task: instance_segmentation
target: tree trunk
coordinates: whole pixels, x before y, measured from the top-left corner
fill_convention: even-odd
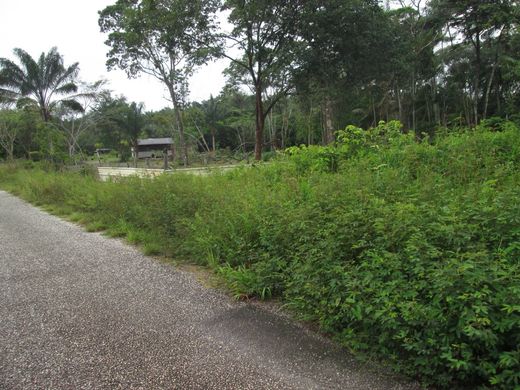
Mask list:
[[[168,88],[174,111],[177,127],[179,131],[179,139],[181,150],[181,156],[183,161],[183,165],[186,167],[188,164],[188,152],[187,145],[185,139],[184,125],[182,118],[182,113],[178,103],[177,95],[173,85],[168,85]]]
[[[402,124],[404,122],[403,119],[403,108],[401,98],[400,88],[399,87],[397,83],[396,86],[396,94],[398,105],[399,116],[399,120]]]
[[[216,134],[215,128],[212,126],[210,126],[211,137],[212,139],[211,153],[213,158],[215,158],[216,154],[216,137],[215,132]]]
[[[268,127],[269,133],[269,144],[271,153],[274,149],[275,140],[276,124],[274,119],[273,110],[271,110],[267,116]]]
[[[431,123],[431,112],[430,103],[428,98],[426,98],[426,111],[428,123]]]
[[[334,141],[334,137],[333,114],[332,101],[330,96],[326,96],[324,103],[324,125],[323,144],[327,145]]]
[[[256,118],[255,141],[255,160],[260,161],[262,157],[263,141],[263,134],[265,122],[265,119],[263,107],[262,92],[261,85],[257,85],[255,89],[256,89],[255,97],[256,99]]]
[[[489,100],[492,87],[494,80],[495,74],[498,66],[499,60],[499,55],[500,43],[502,35],[502,33],[501,33],[498,39],[496,52],[495,53],[495,59],[489,81],[487,87],[485,97],[485,102],[483,114],[483,118],[486,119],[487,117],[487,113],[489,104]]]
[[[473,108],[474,122],[475,126],[479,124],[479,96],[480,84],[481,62],[481,51],[480,32],[477,31],[476,36],[475,48],[476,52],[475,76],[474,87],[474,97]]]
[[[496,61],[492,69],[492,70],[486,91],[485,100],[485,102],[483,114],[483,119],[487,119],[487,114],[489,102],[489,98],[494,77],[496,70],[497,64]]]
[[[500,115],[502,115],[501,96],[500,86],[500,82],[496,81],[495,90],[496,99],[497,109],[497,113]]]
[[[416,81],[415,68],[412,72],[411,88],[412,112],[412,130],[416,132]]]
[[[133,164],[134,168],[137,168],[138,164],[138,150],[136,146],[134,146],[133,149]]]
[[[439,126],[441,125],[441,120],[439,103],[438,102],[434,102],[433,104],[433,108],[434,118],[436,125]]]
[[[471,109],[472,108],[468,107],[468,102],[467,104],[468,97],[465,95],[463,95],[463,100],[464,114],[466,119],[466,123],[469,127],[471,124]],[[472,98],[470,97],[468,98],[470,99]],[[471,101],[469,104],[471,105]]]
[[[377,117],[376,108],[375,99],[372,95],[371,97],[372,108],[373,114],[373,127],[376,127],[377,125]]]
[[[14,140],[10,143],[8,153],[8,158],[10,162],[13,162],[14,160]]]
[[[289,128],[289,120],[292,113],[292,109],[286,106],[283,112],[282,122],[281,139],[281,146],[282,150],[284,150],[286,146],[286,140],[288,136]]]
[[[310,103],[308,115],[307,124],[307,145],[311,145],[313,142],[312,132],[312,128],[311,124],[312,118],[313,108],[312,101],[311,99]]]
[[[185,139],[184,126],[182,118],[182,114],[180,109],[176,101],[173,103],[174,108],[175,116],[179,133],[179,138],[181,149],[181,154],[184,166],[187,167],[189,163],[188,158],[188,153],[187,144]]]
[[[51,120],[51,116],[48,108],[45,103],[43,96],[40,96],[38,99],[40,107],[40,110],[41,116],[44,122],[48,122]]]

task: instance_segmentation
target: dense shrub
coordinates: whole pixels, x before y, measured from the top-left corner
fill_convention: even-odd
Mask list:
[[[520,386],[520,131],[513,125],[503,122],[489,130],[483,126],[474,131],[461,130],[418,142],[413,134],[401,135],[399,124],[393,121],[366,132],[351,126],[338,134],[337,146],[292,148],[284,161],[207,177],[177,175],[148,180],[131,179],[102,184],[89,176],[7,168],[0,170],[0,185],[30,200],[60,207],[57,212],[82,214],[80,219],[144,245],[148,252],[175,255],[214,267],[227,281],[237,296],[282,297],[288,306],[304,318],[319,323],[322,328],[350,348],[386,358],[397,370],[443,388],[494,388],[510,389]]]

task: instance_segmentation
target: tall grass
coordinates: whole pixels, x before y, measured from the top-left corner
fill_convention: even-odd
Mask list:
[[[382,356],[400,371],[442,388],[491,387],[510,389],[520,385],[520,131],[508,123],[500,133],[482,129],[446,134],[431,142],[416,142],[412,135],[396,135],[389,123],[361,136],[350,128],[337,147],[296,148],[285,161],[207,177],[175,175],[146,180],[137,178],[105,183],[78,174],[46,172],[38,170],[0,168],[0,186],[36,203],[53,206],[55,212],[70,215],[96,229],[106,229],[111,234],[142,244],[148,253],[170,255],[212,267],[224,277],[237,296],[282,297],[286,304],[303,318],[314,321],[351,349]]]

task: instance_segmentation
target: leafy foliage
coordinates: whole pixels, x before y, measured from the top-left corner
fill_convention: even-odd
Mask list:
[[[40,204],[53,205],[57,213],[82,215],[91,228],[107,227],[111,233],[144,245],[147,252],[171,255],[210,265],[225,278],[236,297],[278,297],[303,318],[316,322],[347,347],[386,359],[397,370],[440,388],[490,388],[511,389],[520,386],[520,243],[520,130],[508,121],[491,130],[482,126],[474,130],[461,129],[418,142],[412,134],[399,134],[400,123],[382,123],[366,133],[352,126],[339,133],[337,144],[323,149],[299,148],[277,163],[205,177],[177,175],[102,183],[89,176],[1,167],[0,185]],[[321,160],[329,153],[334,153],[335,168]]]
[[[184,136],[184,127],[181,113],[188,89],[187,79],[192,75],[195,67],[207,62],[211,54],[214,37],[212,33],[216,26],[215,13],[219,4],[213,0],[200,1],[184,0],[143,0],[139,1],[120,0],[100,11],[99,25],[102,32],[109,33],[106,43],[111,48],[108,54],[107,67],[110,69],[118,67],[126,72],[130,78],[140,73],[148,74],[159,80],[167,90],[176,114],[176,121],[183,150],[184,165],[188,164],[188,152]]]
[[[0,101],[16,102],[19,107],[33,106],[38,108],[44,121],[49,121],[53,110],[60,104],[77,111],[83,110],[75,95],[78,89],[76,81],[80,64],[75,63],[67,67],[64,66],[62,57],[54,46],[47,54],[42,53],[36,62],[27,52],[19,48],[14,49],[14,53],[19,61],[20,65],[6,58],[0,58]],[[61,99],[57,98],[61,95]]]
[[[221,34],[229,47],[220,49],[220,55],[232,61],[226,72],[232,83],[247,86],[253,91],[255,98],[255,160],[261,160],[264,140],[264,129],[266,118],[277,102],[288,94],[293,87],[292,70],[297,67],[298,57],[301,47],[299,42],[297,26],[303,9],[301,0],[259,0],[255,1],[225,0],[223,4],[223,8],[230,11],[228,21],[234,26],[230,33]],[[238,56],[230,55],[230,48],[238,49]]]

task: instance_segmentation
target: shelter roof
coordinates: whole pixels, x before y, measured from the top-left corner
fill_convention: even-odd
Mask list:
[[[164,145],[170,145],[174,144],[172,138],[149,138],[145,139],[138,139],[137,141],[137,145],[140,146]]]

